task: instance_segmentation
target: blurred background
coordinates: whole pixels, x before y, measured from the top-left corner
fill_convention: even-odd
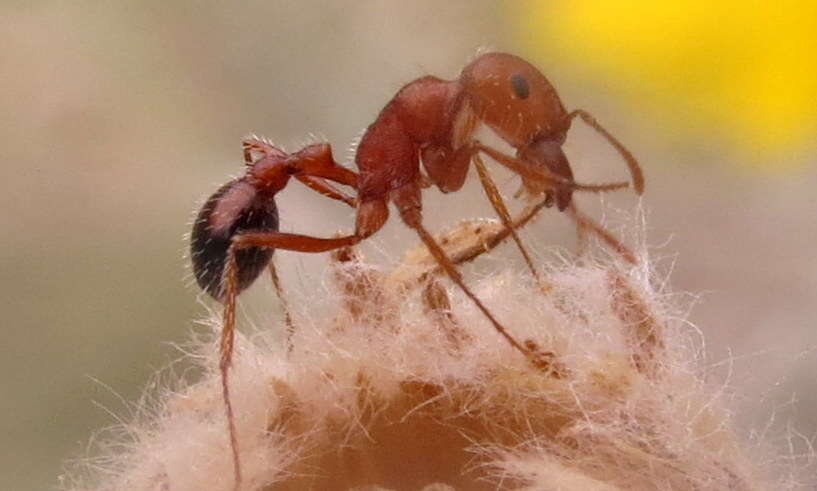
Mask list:
[[[704,369],[715,385],[730,380],[729,396],[746,439],[764,436],[778,443],[795,433],[813,441],[817,433],[817,254],[816,158],[817,108],[817,7],[811,1],[749,2],[652,2],[318,1],[226,2],[5,2],[0,7],[0,273],[3,340],[0,361],[0,489],[46,489],[57,485],[66,459],[83,457],[95,432],[132,416],[132,407],[156,371],[171,364],[197,327],[209,303],[190,282],[183,237],[201,200],[242,169],[240,139],[255,131],[293,151],[316,135],[333,143],[338,160],[349,161],[348,147],[402,84],[427,73],[453,79],[480,47],[513,52],[531,60],[551,79],[567,107],[588,109],[638,156],[646,172],[646,241],[671,292],[701,332],[706,350]],[[352,211],[293,185],[279,199],[283,230],[327,235],[353,227]],[[625,164],[590,130],[577,123],[565,147],[577,176],[586,182],[625,179]],[[431,190],[424,196],[429,226],[437,230],[462,218],[493,214],[473,181],[460,194],[448,197]],[[278,263],[293,299],[324,283],[325,257],[279,252]],[[582,207],[628,237],[640,200],[627,193],[579,197]],[[525,239],[574,251],[575,235],[566,218],[550,211],[522,234]],[[414,238],[394,219],[362,251],[375,262],[393,262]],[[242,298],[245,317],[270,327],[279,325],[278,306],[264,281]],[[478,271],[495,269],[518,255],[508,245],[476,266]],[[517,184],[511,175],[495,171],[509,194]],[[308,315],[317,303],[293,306],[299,315]],[[792,453],[804,452],[805,444],[795,437]]]

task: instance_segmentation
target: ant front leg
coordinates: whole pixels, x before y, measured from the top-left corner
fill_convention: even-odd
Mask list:
[[[500,164],[506,167],[521,177],[537,183],[542,187],[547,188],[569,187],[574,190],[592,192],[607,192],[629,187],[627,182],[618,182],[595,185],[581,184],[553,173],[542,165],[511,156],[478,142],[473,143],[476,150],[484,153]]]
[[[511,216],[498,188],[489,173],[478,153],[474,153],[473,157],[475,166],[484,190],[503,225],[510,233],[513,239],[517,245],[532,275],[538,284],[542,285],[542,280],[527,250],[524,246],[512,222]]]
[[[556,191],[557,201],[561,201],[559,190],[568,186],[575,190],[595,192],[603,192],[627,187],[627,183],[616,183],[597,185],[587,185],[579,184],[552,173],[547,168],[551,167],[558,168],[563,164],[540,161],[546,157],[545,149],[533,147],[527,151],[529,157],[536,159],[536,163],[507,155],[497,150],[475,142],[475,144],[479,149],[501,164],[520,174],[525,179],[529,179],[542,185],[551,184]],[[608,231],[589,217],[580,212],[568,197],[567,202],[559,202],[560,210],[567,210],[569,216],[575,221],[580,241],[585,235],[585,231],[592,232],[601,238],[610,247],[617,252],[628,262],[636,264],[635,255]],[[544,182],[537,177],[537,173],[544,175]],[[563,159],[563,155],[559,149],[557,156]]]
[[[431,180],[435,182],[443,192],[451,192],[459,190],[464,184],[471,161],[474,160],[484,190],[491,204],[504,225],[508,228],[513,239],[521,253],[532,275],[537,282],[541,283],[541,279],[527,250],[512,225],[510,214],[498,189],[484,165],[478,156],[479,149],[472,145],[465,145],[452,152],[448,147],[432,146],[425,147],[422,151],[422,160]]]

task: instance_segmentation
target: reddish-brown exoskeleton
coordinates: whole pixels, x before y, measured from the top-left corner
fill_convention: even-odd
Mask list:
[[[299,236],[278,232],[278,214],[275,197],[293,177],[322,194],[353,206],[357,201],[333,186],[327,180],[353,187],[357,186],[357,174],[334,162],[329,144],[310,145],[295,153],[288,154],[261,139],[251,137],[244,140],[244,156],[247,167],[244,175],[225,184],[206,201],[194,222],[191,238],[191,259],[194,275],[200,287],[224,305],[224,325],[220,349],[220,370],[235,472],[235,488],[240,489],[241,477],[237,441],[227,375],[231,360],[237,294],[254,282],[264,269],[268,266],[276,291],[283,302],[283,297],[272,258],[273,248],[266,245],[248,245],[245,240],[273,235],[281,242],[277,247],[288,249],[287,239],[299,243]],[[289,342],[293,327],[285,305]]]
[[[415,231],[445,273],[473,301],[503,338],[537,366],[536,357],[503,326],[465,284],[458,269],[423,225],[421,191],[427,181],[447,194],[462,188],[473,161],[492,204],[521,249],[531,270],[536,274],[529,257],[511,226],[510,216],[479,155],[484,154],[519,175],[528,194],[544,196],[545,201],[571,213],[580,228],[594,231],[632,263],[633,255],[601,227],[575,210],[570,201],[574,190],[603,191],[626,187],[626,182],[593,186],[577,184],[561,147],[576,115],[602,134],[618,150],[628,164],[636,192],[643,192],[643,176],[633,156],[585,111],[566,112],[552,84],[532,65],[519,57],[502,53],[482,54],[463,69],[459,78],[450,81],[427,75],[405,85],[384,108],[362,137],[355,156],[358,174],[335,163],[328,145],[314,145],[289,155],[260,140],[245,141],[245,157],[249,164],[246,175],[226,185],[205,204],[193,233],[194,270],[201,286],[225,304],[220,366],[233,450],[237,489],[240,485],[240,469],[227,381],[234,336],[236,295],[254,280],[269,260],[273,248],[317,253],[354,245],[377,232],[388,219],[388,202],[393,202],[404,223]],[[332,239],[278,232],[274,196],[292,176],[322,193],[356,206],[355,232]],[[516,149],[516,155],[508,155],[477,141],[474,134],[482,122],[494,130],[498,136]],[[326,179],[352,187],[358,192],[354,200],[327,183]],[[253,162],[254,151],[261,157]]]

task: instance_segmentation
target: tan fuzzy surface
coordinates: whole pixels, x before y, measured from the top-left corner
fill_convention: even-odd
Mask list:
[[[645,257],[636,268],[611,259],[557,262],[545,265],[546,285],[537,285],[525,270],[496,271],[480,278],[467,278],[477,294],[515,337],[538,354],[542,363],[535,366],[503,340],[471,302],[443,278],[433,280],[436,289],[427,290],[435,270],[421,249],[411,251],[397,271],[380,271],[349,251],[337,255],[328,290],[337,306],[327,317],[298,322],[292,352],[286,353],[266,331],[238,339],[230,380],[245,490],[473,490],[510,489],[577,490],[742,490],[795,488],[806,481],[784,480],[757,448],[747,448],[720,396],[726,387],[706,381],[700,367],[700,333],[686,323],[672,295],[660,289]],[[164,391],[145,416],[127,426],[127,443],[87,465],[93,472],[77,473],[71,490],[231,490],[234,479],[213,338],[198,345],[192,354],[205,371],[200,381],[177,391]],[[497,230],[494,222],[468,222],[449,236],[448,250],[452,257]],[[210,321],[215,333],[221,325],[217,317]],[[441,311],[440,302],[448,302],[450,310]]]

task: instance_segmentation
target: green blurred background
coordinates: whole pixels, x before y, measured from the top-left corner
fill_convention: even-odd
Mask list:
[[[125,401],[136,401],[157,369],[169,366],[207,311],[185,268],[183,235],[200,200],[241,169],[240,138],[256,131],[293,150],[315,132],[334,144],[338,159],[348,158],[347,147],[402,84],[425,73],[453,78],[479,46],[511,51],[533,60],[557,87],[567,107],[588,109],[636,153],[646,171],[647,239],[664,272],[672,270],[669,289],[692,294],[680,298],[706,339],[706,369],[715,384],[727,375],[736,388],[729,393],[747,438],[776,418],[768,437],[779,440],[788,426],[813,439],[817,433],[817,314],[815,115],[817,29],[812,29],[813,2],[776,2],[773,16],[756,2],[725,2],[731,8],[708,8],[711,2],[671,8],[649,7],[647,2],[506,2],[462,1],[222,2],[4,2],[0,8],[0,158],[0,276],[3,349],[0,358],[0,489],[46,489],[56,485],[66,459],[82,457],[94,432],[132,414]],[[292,185],[279,200],[284,229],[327,235],[353,226],[352,212]],[[586,128],[576,127],[566,147],[576,173],[584,181],[619,179],[627,175],[615,153]],[[463,217],[492,215],[473,182],[457,197],[428,192],[425,201],[430,226],[437,228]],[[324,283],[324,257],[279,253],[283,278],[294,299]],[[584,208],[621,226],[639,201],[626,192],[602,198],[580,196]],[[523,234],[527,239],[572,248],[575,235],[566,219],[551,212]],[[385,263],[414,239],[394,220],[363,251]],[[268,285],[260,284],[243,301],[245,314],[263,328],[278,323]],[[508,246],[477,268],[493,269],[516,256]],[[299,316],[308,317],[315,304],[294,306]],[[514,189],[513,177],[497,172],[505,189]]]

